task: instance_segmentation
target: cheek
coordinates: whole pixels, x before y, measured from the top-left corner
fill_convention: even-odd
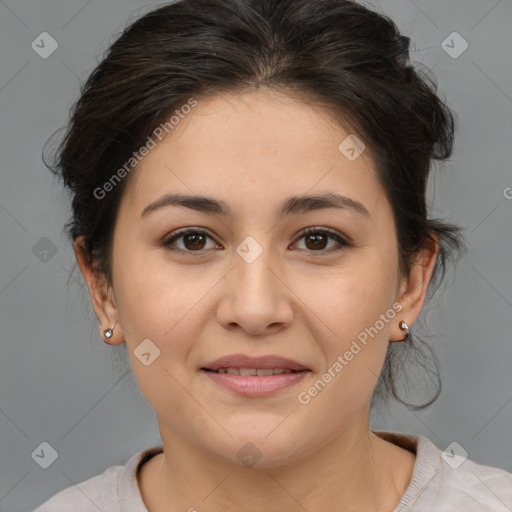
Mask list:
[[[297,278],[295,288],[299,296],[305,298],[305,302],[311,311],[315,313],[319,324],[323,325],[324,337],[332,340],[332,349],[341,350],[361,333],[365,332],[377,323],[377,329],[386,338],[394,313],[392,306],[395,299],[396,277],[395,266],[388,264],[387,259],[369,251],[347,259],[347,265],[342,265],[337,269],[332,269],[321,279],[311,279]],[[384,314],[384,325],[380,320]]]
[[[219,280],[219,275],[190,266],[180,271],[177,266],[165,261],[165,257],[154,257],[134,251],[125,256],[117,258],[116,291],[117,304],[134,373],[145,396],[152,403],[150,395],[157,399],[164,396],[160,392],[162,387],[174,389],[173,376],[180,382],[185,382],[189,377],[188,372],[197,370],[190,367],[193,360],[189,356],[205,328],[205,324],[211,317],[212,304],[208,294]],[[139,358],[144,347],[144,352],[154,352],[157,356],[147,369]],[[124,254],[119,249],[118,254]]]
[[[386,281],[379,278],[379,271],[356,274],[346,274],[328,287],[322,301],[318,300],[311,308],[318,311],[323,323],[329,326],[330,330],[322,329],[323,337],[316,338],[322,349],[325,359],[325,367],[320,369],[314,382],[310,383],[310,387],[301,389],[303,393],[300,407],[306,407],[306,421],[312,421],[310,428],[314,429],[316,424],[328,425],[334,437],[341,426],[347,426],[368,407],[382,369],[389,343],[389,328],[396,319],[391,288]]]
[[[202,286],[198,283],[190,289],[185,288],[182,282],[184,278],[172,276],[169,270],[153,266],[146,271],[142,271],[135,258],[128,257],[119,265],[124,268],[118,274],[117,288],[118,292],[118,308],[133,372],[141,392],[150,406],[157,411],[171,411],[175,414],[187,414],[186,408],[190,401],[183,387],[189,377],[187,363],[189,353],[201,332],[200,305],[198,291]]]
[[[350,262],[338,271],[331,273],[324,283],[320,282],[315,289],[315,293],[310,295],[307,303],[311,310],[317,314],[315,322],[318,327],[315,337],[324,355],[325,367],[321,369],[318,377],[321,381],[311,390],[303,389],[311,399],[310,405],[314,412],[313,417],[317,418],[325,415],[325,422],[342,423],[347,421],[368,404],[372,395],[382,369],[389,343],[389,331],[392,324],[398,321],[394,308],[395,274],[387,259],[377,251],[369,251],[357,258],[351,258]],[[299,293],[305,293],[305,288]]]
[[[172,338],[180,321],[193,306],[201,287],[200,281],[193,279],[186,282],[183,273],[172,267],[161,255],[163,248],[145,246],[142,242],[132,242],[120,234],[114,252],[114,262],[117,305],[123,326],[127,329],[127,342],[135,343],[140,337],[153,339],[158,345],[165,343],[167,338]]]

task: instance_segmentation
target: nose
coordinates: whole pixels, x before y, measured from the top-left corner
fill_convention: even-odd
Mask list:
[[[263,336],[276,333],[290,325],[293,321],[295,297],[286,279],[282,261],[275,257],[272,250],[267,246],[262,251],[256,259],[246,258],[243,252],[233,254],[233,268],[225,277],[225,287],[217,311],[217,317],[220,324],[225,328],[231,330],[240,329],[253,336]]]

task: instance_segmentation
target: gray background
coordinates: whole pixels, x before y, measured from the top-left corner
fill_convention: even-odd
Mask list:
[[[124,24],[151,9],[157,2],[106,0],[0,1],[0,161],[0,320],[1,324],[0,393],[0,512],[29,511],[61,489],[100,473],[113,464],[123,464],[134,452],[160,442],[154,413],[141,395],[131,373],[124,346],[110,348],[97,337],[97,325],[78,270],[69,277],[75,259],[62,229],[69,213],[68,199],[41,161],[41,150],[48,137],[64,124],[81,85]],[[372,2],[376,9],[391,16],[414,43],[411,60],[423,63],[435,72],[441,93],[460,117],[453,158],[436,173],[429,192],[436,207],[435,213],[465,227],[469,250],[433,303],[422,315],[441,363],[443,394],[428,410],[412,413],[400,406],[372,414],[372,428],[424,434],[442,449],[455,440],[465,448],[473,460],[512,471],[510,432],[512,424],[512,275],[510,268],[512,201],[510,155],[510,135],[512,131],[512,78],[510,69],[512,6],[510,0],[442,0],[385,0]],[[30,47],[33,40],[46,30],[60,45],[50,57],[44,60]],[[30,455],[45,440],[58,452],[58,459],[47,469],[42,469]],[[470,44],[459,58],[449,56],[440,45],[455,30]]]

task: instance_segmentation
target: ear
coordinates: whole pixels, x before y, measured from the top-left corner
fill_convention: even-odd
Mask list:
[[[94,310],[99,322],[99,334],[102,339],[113,345],[124,343],[124,338],[123,333],[119,321],[118,311],[113,296],[113,292],[111,287],[103,276],[99,276],[94,270],[85,250],[83,237],[78,237],[74,243],[74,250],[77,261],[83,275],[90,294]],[[105,336],[104,331],[114,326],[112,337],[107,339]]]
[[[403,320],[411,327],[417,319],[420,314],[423,307],[431,278],[434,270],[439,248],[437,235],[432,233],[433,240],[418,252],[412,264],[409,277],[404,278],[401,286],[398,301],[403,307],[398,316],[397,326],[392,329],[392,336],[391,341],[401,341],[404,337],[404,333],[398,326],[399,322]]]

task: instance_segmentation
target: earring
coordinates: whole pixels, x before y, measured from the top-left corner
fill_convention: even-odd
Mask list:
[[[104,335],[107,340],[111,338],[113,335],[113,331],[115,327],[116,324],[117,326],[117,321],[115,325],[113,326],[104,331]],[[104,340],[106,344],[108,341]]]
[[[405,332],[405,336],[403,340],[399,340],[401,341],[405,341],[410,338],[410,332],[408,324],[404,321],[401,321],[399,324],[400,329],[404,330]]]

